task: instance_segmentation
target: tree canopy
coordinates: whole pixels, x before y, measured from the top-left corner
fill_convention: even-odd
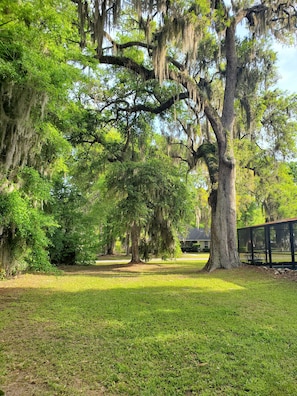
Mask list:
[[[209,202],[212,210],[211,251],[207,269],[235,267],[239,265],[236,236],[235,165],[233,146],[235,131],[236,100],[240,101],[242,107],[246,114],[246,129],[252,128],[252,109],[251,96],[255,94],[265,82],[263,72],[271,70],[272,62],[268,59],[259,56],[260,50],[256,40],[262,37],[268,38],[288,39],[296,24],[296,12],[294,3],[278,1],[254,3],[247,1],[235,1],[228,5],[225,1],[181,2],[177,1],[172,3],[160,1],[133,2],[134,9],[128,9],[119,2],[83,1],[77,0],[80,22],[81,46],[90,49],[90,42],[96,43],[96,50],[92,54],[102,64],[109,64],[129,70],[144,81],[144,87],[149,98],[145,102],[134,104],[127,102],[122,110],[129,112],[139,110],[158,114],[173,106],[177,101],[186,100],[189,111],[204,119],[206,127],[200,130],[209,150],[204,150],[202,146],[196,148],[196,156],[203,156],[208,165],[207,155],[216,153],[217,166],[208,167],[212,184]],[[129,20],[130,31],[139,31],[138,38],[128,32],[124,35],[117,33],[127,25]],[[105,31],[107,26],[113,26],[113,30]],[[136,53],[143,55],[135,57]]]
[[[237,222],[254,221],[263,212],[267,220],[290,215],[289,206],[295,193],[296,179],[294,170],[296,117],[296,95],[289,96],[276,90],[275,54],[271,48],[273,40],[294,41],[296,25],[296,3],[290,2],[217,1],[133,2],[90,0],[13,1],[3,0],[0,6],[0,108],[1,133],[0,146],[1,192],[0,262],[8,274],[27,265],[37,269],[63,257],[80,257],[77,246],[96,246],[85,241],[82,225],[92,217],[92,234],[94,238],[106,228],[106,241],[134,227],[139,241],[141,232],[148,237],[153,251],[161,252],[173,245],[174,235],[181,219],[186,213],[187,191],[182,187],[187,179],[183,165],[187,163],[191,181],[195,175],[200,201],[195,218],[208,222],[207,215],[199,215],[199,208],[206,212],[206,192],[211,213],[211,242],[210,257],[206,269],[231,268],[239,265],[236,230]],[[200,183],[202,162],[209,179]],[[106,190],[114,191],[117,199],[108,201]],[[75,212],[80,221],[68,223]],[[180,174],[173,165],[178,159]],[[287,192],[278,197],[278,188]],[[115,217],[122,220],[120,225],[114,221]],[[239,192],[236,196],[236,182]]]

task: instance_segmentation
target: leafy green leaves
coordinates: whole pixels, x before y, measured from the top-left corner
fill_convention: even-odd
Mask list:
[[[46,234],[48,229],[57,225],[52,218],[44,213],[40,205],[43,199],[49,198],[49,189],[47,184],[39,177],[37,172],[31,169],[26,169],[24,172],[24,188],[22,191],[16,189],[11,192],[7,191],[1,194],[0,204],[2,219],[2,227],[1,234],[5,237],[3,238],[2,251],[9,251],[10,262],[3,262],[2,265],[6,268],[7,274],[26,268],[42,271],[52,269],[48,259],[48,254],[46,249],[49,241]],[[34,203],[31,197],[34,190]]]
[[[148,237],[151,248],[155,253],[173,252],[174,244],[174,235],[179,226],[187,221],[191,206],[190,201],[190,196],[187,190],[185,182],[179,169],[174,167],[169,159],[164,159],[152,158],[143,162],[128,162],[115,164],[111,170],[107,177],[107,187],[111,194],[116,194],[117,198],[117,219],[129,228],[134,224],[136,224],[143,229],[144,234]]]

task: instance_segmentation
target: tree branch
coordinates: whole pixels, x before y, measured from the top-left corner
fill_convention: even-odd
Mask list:
[[[182,100],[186,99],[189,97],[188,92],[184,92],[170,98],[159,106],[155,107],[153,107],[141,104],[132,106],[130,106],[127,108],[119,108],[119,110],[125,111],[131,113],[135,112],[142,111],[148,112],[154,114],[159,114],[168,109],[176,102]]]
[[[104,35],[113,46],[114,47],[118,50],[120,50],[133,47],[139,47],[148,49],[152,49],[155,47],[152,45],[139,41],[131,41],[124,43],[120,44],[115,41],[108,32],[104,31]]]
[[[142,77],[145,81],[154,79],[157,77],[156,76],[153,70],[148,69],[134,61],[131,58],[125,57],[102,55],[95,55],[95,58],[99,60],[101,64],[107,64],[111,65],[120,66],[130,70],[136,73]]]

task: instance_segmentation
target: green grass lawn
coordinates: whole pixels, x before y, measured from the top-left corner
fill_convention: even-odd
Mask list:
[[[110,264],[102,263],[92,267],[69,268],[64,275],[58,276],[28,274],[0,283],[0,389],[6,392],[6,396],[47,395],[140,395],[144,396],[207,395],[238,396],[242,395],[277,396],[297,394],[297,282],[286,279],[275,279],[273,273],[253,267],[242,267],[235,270],[215,272],[211,274],[199,272],[205,262],[192,260],[186,261],[158,262],[132,267],[122,263],[117,265],[115,261]]]

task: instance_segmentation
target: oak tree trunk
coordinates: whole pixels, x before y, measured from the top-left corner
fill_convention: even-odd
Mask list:
[[[141,263],[142,262],[140,258],[139,249],[140,229],[140,227],[134,222],[131,228],[131,251],[132,255],[130,263],[133,264]]]
[[[237,246],[236,217],[236,206],[235,183],[235,166],[220,160],[218,176],[218,186],[217,190],[213,190],[210,196],[209,200],[211,208],[211,232],[210,255],[208,262],[205,267],[205,270],[210,271],[220,268],[230,269],[231,268],[238,267],[240,264]]]
[[[0,274],[1,276],[1,272],[6,276],[11,276],[14,269],[14,265],[15,263],[14,256],[12,250],[13,238],[12,234],[9,229],[5,231],[0,232]]]
[[[109,255],[114,255],[114,253],[115,241],[113,237],[110,237],[107,243],[106,248],[106,254]]]
[[[235,94],[237,77],[237,59],[235,35],[236,29],[236,21],[234,18],[230,25],[226,30],[225,36],[226,58],[227,62],[226,67],[226,78],[222,116],[220,118],[211,106],[207,106],[205,111],[216,135],[218,155],[218,170],[215,183],[210,198],[210,202],[212,214],[210,254],[209,260],[205,267],[206,270],[211,271],[220,268],[228,269],[240,266],[237,244],[236,215],[235,168],[235,163],[232,138],[233,134],[234,116],[235,112],[234,107]]]

